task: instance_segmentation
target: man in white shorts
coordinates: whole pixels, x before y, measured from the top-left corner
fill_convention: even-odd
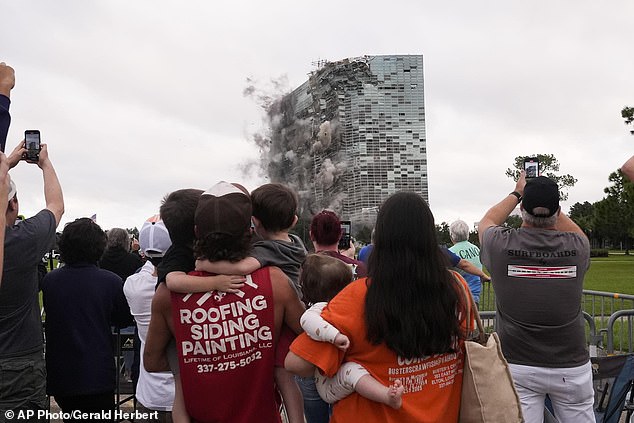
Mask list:
[[[514,190],[485,214],[478,226],[481,248],[481,260],[489,270],[496,295],[497,327],[503,353],[509,364],[521,402],[525,422],[543,422],[545,395],[551,398],[555,415],[560,423],[594,422],[592,375],[586,343],[581,303],[584,277],[590,263],[589,242],[585,234],[571,219],[560,211],[558,185],[544,176],[526,179],[523,171]],[[523,222],[520,228],[514,229],[501,226],[519,202],[521,206]]]

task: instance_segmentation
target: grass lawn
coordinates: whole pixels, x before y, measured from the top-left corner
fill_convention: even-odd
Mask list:
[[[634,255],[627,256],[622,254],[616,254],[608,257],[592,258],[590,267],[585,277],[584,284],[584,289],[634,295]]]

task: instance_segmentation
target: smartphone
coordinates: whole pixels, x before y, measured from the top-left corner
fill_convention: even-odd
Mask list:
[[[25,144],[26,152],[24,157],[27,161],[38,162],[41,148],[40,130],[25,130]]]
[[[340,250],[346,250],[350,248],[351,234],[351,221],[341,221],[341,225],[342,231],[341,237],[339,241],[338,248]]]
[[[538,176],[539,176],[539,161],[537,157],[529,157],[524,159],[524,169],[526,173],[526,178],[534,178]]]

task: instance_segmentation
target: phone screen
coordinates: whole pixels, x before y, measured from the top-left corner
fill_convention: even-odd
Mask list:
[[[526,173],[526,178],[535,178],[535,177],[539,176],[539,162],[537,158],[526,158],[524,161],[524,169]]]
[[[341,221],[341,224],[342,232],[338,247],[341,250],[345,250],[349,249],[351,237],[351,222],[349,221]]]
[[[26,159],[32,161],[39,161],[39,153],[41,149],[40,130],[26,130],[25,133],[25,147],[27,150],[26,155]]]

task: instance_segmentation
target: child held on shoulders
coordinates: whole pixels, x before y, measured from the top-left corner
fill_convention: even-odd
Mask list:
[[[194,270],[195,264],[193,251],[194,237],[194,219],[198,201],[203,191],[196,189],[181,189],[168,194],[163,200],[160,209],[161,218],[170,236],[172,243],[157,268],[158,284],[167,282],[168,288],[170,280],[181,278],[186,280],[191,279],[199,280],[204,279],[210,286],[214,285],[214,289],[227,292],[235,291],[242,286],[245,279],[241,276],[227,276],[223,275],[204,277],[188,276],[187,273]],[[186,423],[190,421],[185,407],[178,365],[176,361],[176,352],[174,344],[170,348],[170,366],[174,375],[175,389],[175,396],[172,411],[172,418],[175,423]]]
[[[289,278],[289,282],[301,299],[301,290],[299,286],[299,268],[306,255],[306,250],[300,238],[288,232],[297,223],[297,196],[292,190],[280,184],[266,184],[251,192],[253,212],[252,222],[256,233],[261,239],[255,242],[249,257],[236,262],[223,261],[211,262],[201,256],[196,262],[196,270],[216,274],[247,275],[262,267],[269,266],[279,267]],[[301,392],[292,374],[284,369],[283,362],[289,347],[296,334],[284,325],[277,344],[275,376],[276,383],[284,402],[289,423],[304,423],[303,402]],[[167,279],[168,288],[177,292],[203,292],[219,290],[216,285],[227,282],[215,280],[211,277],[203,277],[180,275]],[[225,292],[235,292],[243,287],[244,278],[233,277]]]
[[[353,280],[352,270],[350,266],[335,258],[318,253],[308,255],[301,269],[300,280],[305,302],[313,305],[303,314],[300,322],[307,335],[313,340],[332,343],[342,351],[346,351],[350,345],[349,338],[321,317],[321,312],[335,295]],[[367,370],[357,363],[351,362],[344,362],[334,377],[329,378],[321,374],[320,370],[315,368],[315,374],[317,390],[324,401],[331,403],[338,401],[354,392],[370,400],[388,405],[396,409],[401,408],[404,389],[400,380],[396,380],[393,385],[386,387],[369,374]]]

